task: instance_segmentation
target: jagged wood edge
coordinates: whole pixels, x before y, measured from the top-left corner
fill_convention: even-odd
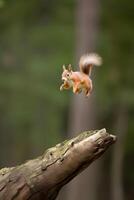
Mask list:
[[[61,187],[70,181],[74,177],[90,165],[93,161],[99,157],[106,151],[108,147],[116,141],[116,137],[107,133],[106,129],[99,130],[91,131],[86,131],[80,134],[76,137],[70,140],[67,140],[45,151],[43,155],[33,160],[30,160],[23,164],[15,167],[9,168],[4,168],[0,170],[0,200],[13,199],[17,199],[21,200],[30,199],[38,199],[51,200],[55,199]]]

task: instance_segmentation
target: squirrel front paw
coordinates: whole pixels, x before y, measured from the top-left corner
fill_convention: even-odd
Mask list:
[[[64,86],[63,83],[60,87],[60,91],[62,91]]]

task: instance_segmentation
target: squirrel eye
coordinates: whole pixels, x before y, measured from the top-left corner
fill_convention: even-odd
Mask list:
[[[67,73],[68,78],[69,77],[69,73]]]

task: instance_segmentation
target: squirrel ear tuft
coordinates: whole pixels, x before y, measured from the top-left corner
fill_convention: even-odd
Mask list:
[[[70,63],[68,66],[68,71],[72,71],[72,67]]]
[[[62,65],[63,71],[67,69],[66,68],[64,64],[63,67]]]

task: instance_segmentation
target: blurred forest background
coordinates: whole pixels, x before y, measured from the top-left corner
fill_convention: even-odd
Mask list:
[[[59,199],[72,200],[108,200],[134,200],[134,89],[134,79],[133,75],[134,57],[134,3],[130,0],[101,0],[63,0],[0,0],[0,168],[7,166],[13,166],[42,154],[45,149],[55,144],[84,130],[106,128],[108,132],[118,135],[118,141],[106,154],[88,169],[65,187],[59,195]],[[82,53],[97,51],[103,58],[103,66],[99,68],[95,68],[92,75],[94,87],[94,91],[91,98],[87,100],[82,96],[74,96],[71,91],[60,92],[59,89],[61,82],[62,64],[68,64],[72,62],[73,66],[78,66],[79,57]]]

